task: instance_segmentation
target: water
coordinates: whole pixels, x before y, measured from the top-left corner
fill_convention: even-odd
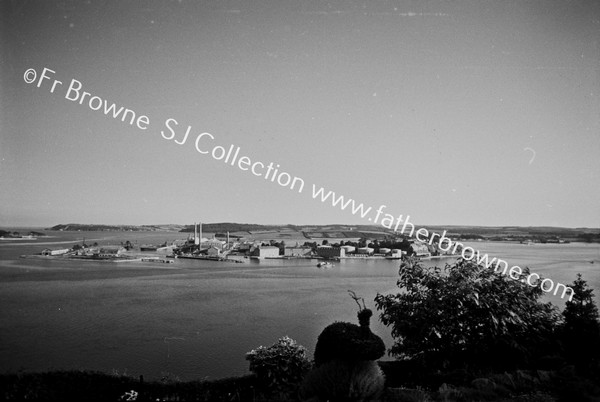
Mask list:
[[[399,261],[373,260],[345,260],[326,270],[316,268],[314,260],[271,260],[249,261],[245,264],[186,260],[178,260],[175,264],[129,263],[107,263],[49,260],[18,259],[19,254],[38,253],[46,246],[40,243],[81,239],[81,233],[61,233],[58,238],[0,245],[0,371],[37,371],[53,369],[88,369],[158,379],[166,375],[183,380],[224,377],[247,374],[249,366],[244,354],[260,345],[269,345],[286,334],[313,352],[317,336],[325,326],[335,321],[356,322],[357,305],[346,292],[351,288],[364,298],[372,309],[376,294],[394,292]],[[563,283],[571,283],[578,271],[596,289],[600,289],[600,253],[598,245],[575,244],[527,246],[503,243],[474,243],[479,250],[507,260],[512,265],[529,266],[533,271]],[[86,233],[86,242],[113,243],[143,237],[145,243],[177,238],[178,234]],[[379,324],[376,313],[370,327],[390,346],[392,342],[389,329]],[[549,297],[559,306],[563,303],[558,297]],[[58,248],[63,245],[55,244],[47,247]]]

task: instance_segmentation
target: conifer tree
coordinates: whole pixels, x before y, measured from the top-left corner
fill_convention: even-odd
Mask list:
[[[600,368],[600,323],[598,309],[594,300],[593,289],[590,289],[586,281],[582,279],[582,275],[579,273],[576,280],[570,285],[574,291],[572,300],[566,302],[566,306],[563,312],[564,321],[563,328],[563,339],[565,351],[567,355],[567,360],[574,364],[581,373],[589,373],[594,370],[597,375]]]

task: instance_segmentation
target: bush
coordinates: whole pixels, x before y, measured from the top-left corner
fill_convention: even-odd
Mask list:
[[[310,369],[312,365],[307,356],[306,348],[298,344],[292,339],[286,336],[279,339],[276,343],[269,347],[262,346],[247,353],[246,359],[250,361],[250,371],[256,374],[259,382],[268,393],[275,394],[288,394],[296,392],[304,376]]]
[[[334,359],[353,360],[377,360],[385,354],[385,346],[381,338],[371,332],[368,328],[360,327],[354,324],[345,322],[336,322],[326,327],[319,336],[315,350],[314,358],[317,365],[320,365],[326,362]]]
[[[391,326],[395,342],[389,353],[400,358],[418,359],[431,369],[454,368],[485,369],[512,369],[529,364],[555,347],[554,334],[559,318],[555,308],[549,303],[544,304],[538,301],[542,294],[540,287],[533,287],[470,261],[460,260],[451,266],[447,264],[445,268],[424,268],[417,263],[402,263],[399,273],[398,287],[404,291],[394,295],[376,295],[377,308],[382,311],[380,318],[385,325]],[[523,269],[522,280],[529,274],[528,269]]]
[[[325,401],[365,401],[377,399],[384,389],[385,378],[378,364],[374,361],[366,361],[352,362],[344,360],[335,359],[318,366],[309,373],[302,385],[300,392],[302,399],[315,399]]]

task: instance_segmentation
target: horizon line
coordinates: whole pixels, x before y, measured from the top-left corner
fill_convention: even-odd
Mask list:
[[[509,227],[522,228],[546,228],[569,229],[581,229],[600,230],[600,227],[576,226],[533,225],[488,225],[450,224],[446,225],[440,224],[423,225],[414,223],[415,227],[427,228],[428,227],[433,228],[446,227],[450,228],[454,227],[481,228],[505,228]],[[176,223],[150,224],[105,223],[80,223],[71,222],[67,223],[60,223],[49,226],[45,225],[22,225],[0,224],[0,228],[31,228],[38,229],[42,228],[48,230],[55,226],[62,225],[69,225],[124,226],[140,227],[151,226],[190,226],[195,223],[186,224]],[[288,226],[333,226],[380,227],[384,230],[390,230],[383,226],[378,224],[360,224],[338,223],[318,224],[268,223],[255,223],[228,221],[221,221],[219,222],[194,222],[205,224],[230,224],[249,225],[272,226],[279,226],[283,227]]]

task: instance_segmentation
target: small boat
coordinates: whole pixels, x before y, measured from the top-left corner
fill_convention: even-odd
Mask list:
[[[317,265],[317,267],[322,268],[326,268],[331,267],[334,265],[330,262],[319,262]]]

